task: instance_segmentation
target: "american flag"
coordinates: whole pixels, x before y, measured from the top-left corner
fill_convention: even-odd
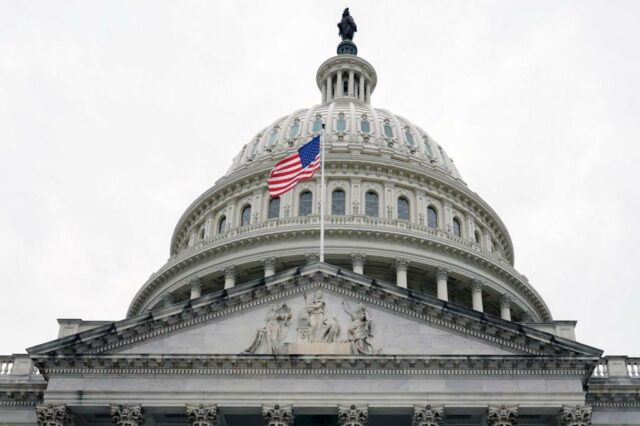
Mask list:
[[[311,179],[316,171],[320,168],[320,137],[316,136],[295,152],[284,158],[275,165],[271,172],[267,182],[269,191],[271,196],[278,196],[287,192],[293,188],[299,181]]]

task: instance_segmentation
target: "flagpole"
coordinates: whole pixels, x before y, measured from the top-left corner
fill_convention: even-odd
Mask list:
[[[324,221],[326,196],[324,172],[325,168],[325,151],[324,147],[325,137],[325,125],[323,122],[322,126],[321,139],[321,148],[320,146],[321,154],[321,190],[320,213],[320,254],[319,258],[320,262],[324,262],[324,230],[325,226]]]

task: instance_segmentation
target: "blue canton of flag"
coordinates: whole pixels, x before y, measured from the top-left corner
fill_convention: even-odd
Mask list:
[[[316,136],[296,151],[283,159],[276,164],[272,170],[268,179],[268,187],[269,191],[272,196],[278,196],[287,192],[293,188],[298,181],[311,179],[315,172],[320,166],[320,137]]]

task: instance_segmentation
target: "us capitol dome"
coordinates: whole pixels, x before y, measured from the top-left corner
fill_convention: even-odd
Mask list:
[[[608,355],[575,339],[575,321],[554,320],[543,299],[525,277],[514,268],[514,248],[506,226],[494,210],[466,184],[446,150],[420,126],[372,103],[378,80],[374,67],[359,56],[353,40],[356,25],[346,8],[339,26],[342,39],[335,55],[321,64],[316,75],[319,104],[298,109],[265,125],[239,151],[224,176],[186,208],[172,235],[169,260],[140,287],[123,319],[102,321],[62,318],[57,338],[27,349],[27,353],[0,356],[0,424],[56,426],[77,425],[152,426],[328,426],[555,425],[568,426],[640,424],[640,358]],[[320,134],[325,139],[325,196],[323,200],[319,173],[278,197],[270,196],[267,181],[273,166]],[[321,205],[325,207],[325,256],[320,262]]]

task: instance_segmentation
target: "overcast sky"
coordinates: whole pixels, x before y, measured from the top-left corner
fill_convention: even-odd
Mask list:
[[[359,28],[355,38],[360,55],[375,66],[379,78],[372,105],[390,110],[422,126],[454,159],[466,182],[498,212],[512,235],[517,269],[527,277],[547,302],[555,319],[578,320],[577,339],[611,354],[640,355],[640,219],[639,161],[640,149],[640,1],[416,1],[412,2],[332,1],[185,1],[15,1],[0,1],[0,354],[15,353],[57,337],[57,318],[121,320],[135,292],[168,258],[171,233],[184,208],[225,173],[232,159],[259,130],[281,116],[320,102],[315,76],[318,65],[334,54],[338,39],[336,26],[344,6],[349,6]]]

